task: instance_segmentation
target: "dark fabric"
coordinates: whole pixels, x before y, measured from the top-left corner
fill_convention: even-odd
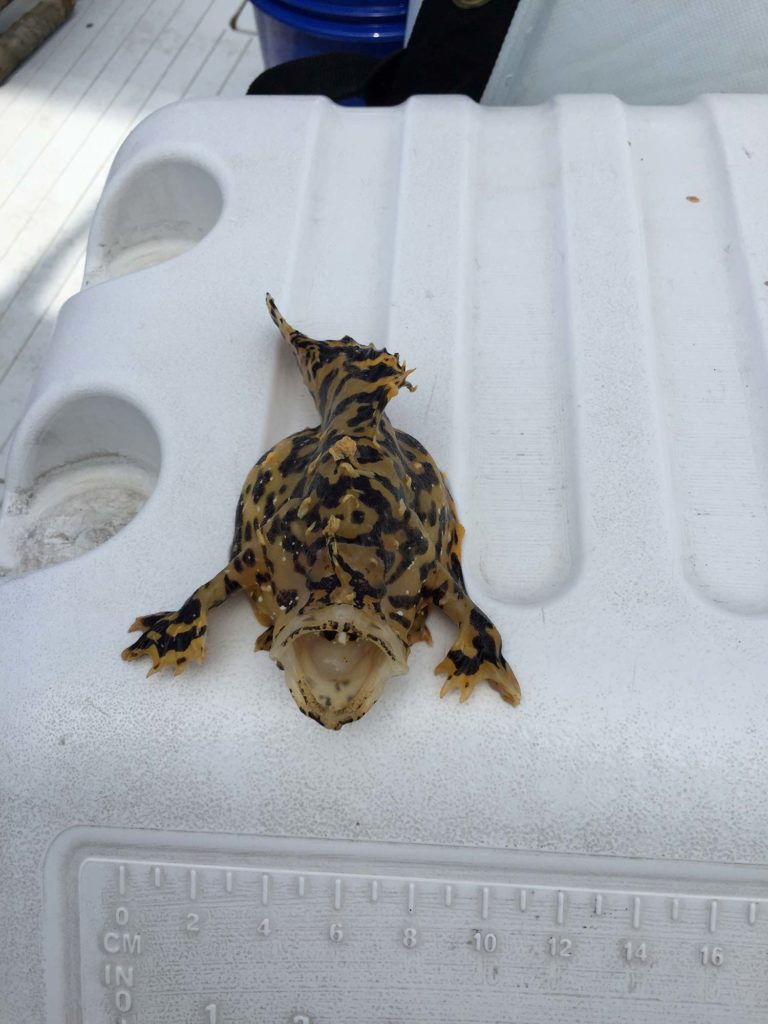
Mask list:
[[[519,0],[492,0],[480,7],[465,9],[456,6],[452,0],[423,0],[407,47],[383,60],[352,54],[331,54],[291,61],[265,71],[249,86],[248,95],[281,94],[325,95],[337,101],[361,96],[368,106],[383,106],[401,103],[411,95],[458,93],[480,100],[494,66]]]
[[[399,62],[385,62],[374,74],[366,86],[366,98],[372,105],[389,105],[399,103],[416,94],[459,93],[479,101],[492,71],[519,0],[492,0],[480,7],[465,9],[457,7],[452,0],[424,0],[407,47],[402,52]]]
[[[359,94],[367,81],[381,63],[381,58],[345,53],[302,58],[278,65],[265,71],[255,79],[248,89],[247,95],[324,95],[339,101]]]

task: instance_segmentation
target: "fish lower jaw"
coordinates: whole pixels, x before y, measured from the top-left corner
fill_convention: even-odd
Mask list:
[[[333,605],[315,609],[283,625],[273,641],[271,656],[284,667],[288,686],[301,711],[333,731],[361,717],[374,705],[388,678],[405,673],[407,665],[407,648],[382,619],[349,605]]]

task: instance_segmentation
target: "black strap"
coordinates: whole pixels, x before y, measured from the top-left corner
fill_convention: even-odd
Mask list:
[[[324,95],[336,100],[346,99],[361,94],[366,82],[382,62],[380,58],[354,54],[334,53],[288,61],[266,70],[253,81],[248,90],[247,95]]]
[[[490,76],[518,4],[520,0],[490,0],[481,6],[459,8],[453,0],[423,0],[407,47],[382,60],[355,54],[332,54],[306,58],[279,65],[262,73],[249,87],[248,95],[280,94],[325,95],[337,100],[360,96],[371,106],[393,105],[402,102],[411,95],[457,93],[479,100]]]

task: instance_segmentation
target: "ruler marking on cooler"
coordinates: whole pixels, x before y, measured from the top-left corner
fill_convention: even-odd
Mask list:
[[[713,899],[710,903],[709,912],[709,917],[708,926],[710,933],[716,932],[718,913],[718,901]]]
[[[193,849],[186,864],[148,849],[146,861],[128,855],[86,856],[75,876],[79,883],[80,955],[85,988],[84,1019],[100,1021],[107,1003],[118,1022],[128,1006],[152,1020],[161,999],[137,953],[155,949],[159,971],[171,949],[178,993],[205,977],[206,1005],[219,1023],[228,975],[261,978],[257,991],[284,991],[275,979],[294,969],[324,970],[329,982],[322,991],[344,991],[353,970],[371,970],[367,944],[375,935],[377,972],[363,983],[370,999],[379,999],[376,979],[397,970],[402,957],[422,966],[403,977],[402,999],[416,1000],[408,1020],[428,1019],[425,1000],[451,983],[468,996],[454,998],[451,1009],[458,1024],[487,1004],[489,1019],[504,1015],[493,999],[510,998],[509,973],[487,975],[495,981],[488,992],[481,985],[482,967],[501,967],[511,957],[527,983],[526,998],[535,997],[552,1012],[577,990],[584,1001],[605,999],[604,978],[628,976],[612,995],[623,1024],[639,1024],[638,1010],[652,991],[662,1007],[694,1001],[704,1009],[696,1024],[718,1024],[747,1018],[738,1006],[768,1008],[768,980],[748,973],[767,943],[762,916],[765,886],[758,868],[740,878],[738,870],[708,878],[699,864],[687,886],[679,864],[667,876],[599,874],[583,856],[571,870],[536,872],[536,864],[503,873],[465,858],[453,872],[447,864],[378,859],[369,851],[359,857],[326,855],[314,864],[311,855],[292,854],[290,867],[272,850],[239,858],[236,866]],[[307,1020],[331,1018],[327,1007],[287,1007],[268,1019]],[[262,1014],[246,1009],[227,1014],[226,1024],[250,1024]],[[169,1011],[167,1024],[189,1024],[180,1011]],[[269,909],[269,916],[252,919],[254,901]],[[237,994],[244,1008],[257,989]],[[178,904],[186,898],[196,903],[194,915]],[[258,942],[242,943],[257,924]],[[282,960],[286,940],[293,952],[287,964]],[[403,924],[403,910],[415,916],[408,928]],[[704,934],[718,935],[711,945],[701,943]],[[552,937],[552,924],[569,932]],[[306,937],[306,958],[296,955]],[[638,936],[629,942],[628,928]]]
[[[556,918],[559,922],[567,917],[570,894],[581,896],[586,902],[591,898],[592,912],[598,916],[605,915],[606,897],[627,896],[633,924],[641,924],[645,897],[657,895],[663,897],[664,893],[648,889],[638,893],[613,889],[598,893],[590,892],[589,886],[561,888],[549,881],[536,887],[541,894],[549,892],[554,900]],[[340,898],[343,904],[345,880],[359,878],[366,881],[373,891],[381,892],[381,878],[373,879],[358,871],[339,872],[315,871],[303,872],[277,867],[266,870],[257,867],[241,866],[240,871],[257,875],[260,901],[268,903],[271,898],[275,874],[287,875],[295,879],[298,894],[303,895],[308,891],[309,877],[327,877],[330,881],[335,904]],[[201,870],[209,870],[206,865],[189,866],[183,862],[114,862],[118,870],[118,893],[126,896],[132,878],[136,877],[136,886],[140,885],[141,879],[131,873],[134,867],[143,870],[148,881],[156,888],[163,888],[167,873],[174,870],[185,870],[189,895],[199,900],[201,892]],[[687,891],[684,895],[668,897],[670,918],[680,920],[684,899],[698,900],[705,912],[706,928],[718,927],[724,899]],[[481,911],[490,905],[494,887],[517,896],[519,910],[530,910],[534,889],[497,881],[493,886],[481,883],[477,888]],[[736,897],[725,897],[725,902],[737,900],[744,907],[750,924],[755,923],[759,916],[759,908],[765,901]],[[417,880],[405,880],[408,905],[415,907],[421,881],[430,881],[427,876]],[[234,868],[210,867],[221,872],[227,893],[233,891],[236,873]],[[444,882],[443,891],[447,906],[456,898],[456,882]]]
[[[565,894],[562,890],[557,892],[556,903],[556,923],[561,926],[564,923],[565,913]]]
[[[641,916],[641,900],[639,896],[634,896],[633,901],[633,905],[632,922],[633,928],[638,929],[640,928]]]

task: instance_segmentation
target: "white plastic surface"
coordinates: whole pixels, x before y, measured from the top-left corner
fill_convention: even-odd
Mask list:
[[[546,1024],[578,1005],[579,1019],[595,1024],[645,1024],[658,1020],[659,1003],[677,1024],[763,1024],[768,1004],[765,964],[768,921],[768,869],[569,855],[533,854],[380,843],[258,838],[123,830],[74,829],[60,835],[49,852],[46,865],[49,1004],[53,1018],[64,1007],[70,1018],[105,1023],[121,1017],[175,1024],[198,1021],[371,1022],[517,1021]]]
[[[457,98],[418,99],[395,109],[345,110],[312,98],[185,104],[156,114],[136,130],[119,153],[92,229],[86,289],[64,307],[50,354],[11,453],[2,537],[7,540],[12,504],[59,451],[71,460],[115,454],[159,476],[141,512],[111,540],[80,558],[8,581],[0,588],[0,837],[0,1022],[44,1021],[42,867],[48,844],[71,825],[345,839],[755,864],[768,861],[768,402],[766,350],[768,307],[768,99],[722,96],[675,109],[631,109],[610,98],[590,96],[530,109],[483,109]],[[486,687],[465,704],[439,699],[432,668],[452,642],[449,624],[433,615],[434,648],[415,647],[408,676],[395,679],[365,719],[332,735],[300,715],[271,659],[251,650],[258,628],[245,601],[233,599],[213,616],[205,666],[153,680],[118,658],[134,616],[174,606],[225,563],[240,484],[254,460],[276,439],[315,420],[311,402],[263,309],[266,289],[306,333],[384,342],[417,368],[418,392],[391,403],[392,421],[421,438],[448,472],[467,531],[465,565],[470,591],[498,625],[524,691],[521,707],[512,710]],[[131,220],[142,178],[166,196],[169,217],[158,225],[148,204]],[[132,409],[116,447],[103,395]],[[85,432],[70,411],[95,398],[97,415]]]

